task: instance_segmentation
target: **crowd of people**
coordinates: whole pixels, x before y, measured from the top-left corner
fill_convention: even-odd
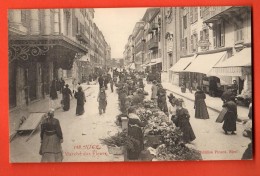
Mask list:
[[[149,93],[144,90],[145,86],[143,80],[145,80],[145,73],[133,71],[128,72],[124,70],[120,72],[116,69],[111,72],[103,71],[95,80],[91,79],[99,84],[99,92],[97,97],[98,105],[98,111],[100,115],[106,112],[107,100],[106,90],[108,90],[108,84],[110,84],[111,92],[114,92],[114,84],[117,88],[118,98],[121,112],[128,117],[129,121],[128,128],[128,134],[140,142],[135,151],[127,151],[130,159],[137,159],[143,147],[143,134],[141,128],[145,125],[135,113],[135,109],[133,105],[142,102],[147,94]],[[62,156],[61,143],[63,142],[63,138],[59,120],[54,118],[54,100],[58,99],[58,90],[62,95],[62,103],[64,111],[70,111],[70,100],[73,96],[77,100],[76,115],[81,115],[85,113],[84,106],[86,99],[84,91],[79,83],[73,86],[73,91],[71,91],[68,84],[61,78],[60,80],[53,80],[50,87],[51,109],[47,114],[47,118],[43,121],[41,131],[41,144],[40,153],[42,156],[42,162],[62,162]],[[150,98],[158,108],[168,116],[170,121],[174,123],[176,127],[179,127],[183,134],[183,139],[184,143],[189,143],[195,139],[196,137],[191,124],[189,110],[184,106],[184,100],[180,98],[176,98],[173,94],[167,95],[166,91],[163,87],[159,80],[154,79],[152,82]],[[223,103],[223,108],[227,111],[220,117],[223,124],[223,129],[225,134],[236,134],[236,124],[238,117],[234,94],[232,93],[224,93],[222,97]],[[209,115],[205,101],[206,96],[202,89],[198,86],[195,95],[194,107],[195,111],[195,118],[200,119],[209,119]],[[252,107],[251,105],[249,115],[249,120],[244,122],[248,128],[244,131],[243,135],[252,139]],[[250,143],[242,159],[250,159],[252,156],[252,149],[250,150],[252,143]],[[147,85],[151,83],[150,77],[147,81]],[[131,101],[130,103],[129,97],[131,97]],[[167,96],[169,102],[167,104]]]

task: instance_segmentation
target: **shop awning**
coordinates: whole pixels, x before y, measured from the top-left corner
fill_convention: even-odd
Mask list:
[[[186,67],[187,69],[187,67],[192,61],[192,60],[196,58],[196,55],[188,57],[186,57],[182,58],[170,68],[170,71],[177,72],[183,72]]]
[[[154,58],[156,59],[151,59],[151,62],[146,65],[148,66],[156,65],[157,64],[162,63],[162,58]]]
[[[187,72],[194,72],[199,73],[208,74],[213,67],[219,62],[224,59],[227,55],[227,52],[225,51],[221,52],[208,54],[204,54],[198,55],[184,71]]]
[[[236,54],[230,58],[225,60],[226,61],[221,62],[214,66],[210,73],[211,75],[222,76],[242,76],[250,72],[251,72],[251,61],[252,63],[251,46],[250,48],[246,48]]]

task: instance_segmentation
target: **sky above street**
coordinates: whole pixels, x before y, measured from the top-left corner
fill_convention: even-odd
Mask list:
[[[135,25],[135,23],[142,19],[143,16],[147,8],[95,8],[94,21],[102,32],[108,44],[110,44],[111,48],[111,58],[122,58],[125,45],[126,45],[129,35],[132,34],[133,29]]]

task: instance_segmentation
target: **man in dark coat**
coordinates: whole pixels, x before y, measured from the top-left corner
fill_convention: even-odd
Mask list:
[[[100,90],[104,85],[104,79],[102,75],[100,75],[98,79]]]

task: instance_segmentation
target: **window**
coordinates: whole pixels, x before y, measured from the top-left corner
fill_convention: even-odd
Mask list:
[[[192,54],[193,52],[197,52],[198,48],[197,49],[198,35],[196,33],[192,35],[191,36],[191,50]]]
[[[234,35],[236,45],[238,43],[242,43],[243,41],[243,22],[241,21],[234,24],[234,33],[235,37]]]
[[[225,46],[225,28],[223,20],[222,22],[221,22],[217,24],[213,27],[213,46],[216,47],[221,47]]]
[[[187,42],[187,37],[183,40],[185,40],[185,49],[187,52],[188,47]]]

